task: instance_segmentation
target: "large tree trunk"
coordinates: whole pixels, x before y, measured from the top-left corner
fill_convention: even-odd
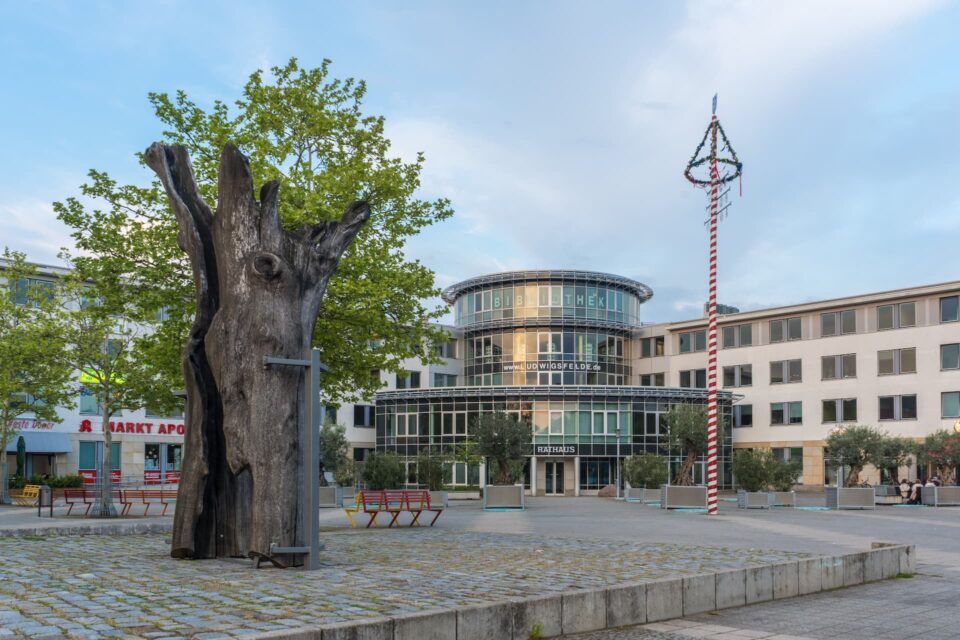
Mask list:
[[[677,474],[674,480],[674,484],[680,486],[689,486],[693,484],[693,471],[694,465],[698,456],[695,452],[688,451],[681,466],[678,470]]]
[[[301,489],[304,482],[299,442],[304,425],[304,370],[298,367],[264,367],[264,356],[308,359],[319,308],[327,283],[342,255],[369,216],[369,207],[359,200],[348,207],[341,222],[322,222],[297,234],[282,229],[277,211],[278,182],[264,184],[257,203],[247,160],[233,144],[224,146],[220,162],[217,211],[214,215],[199,194],[185,147],[154,144],[146,152],[146,161],[162,180],[179,226],[178,244],[190,257],[197,294],[197,312],[182,358],[187,392],[184,457],[173,530],[172,556],[177,557],[270,556],[270,546],[304,546]],[[286,566],[300,563],[299,557],[281,556],[272,559]]]

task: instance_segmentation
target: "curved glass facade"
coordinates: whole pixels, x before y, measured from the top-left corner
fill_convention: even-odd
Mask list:
[[[532,444],[525,483],[537,495],[579,495],[580,491],[594,491],[614,482],[617,458],[647,451],[668,455],[671,467],[679,467],[682,452],[670,452],[668,438],[660,426],[660,416],[676,403],[706,403],[704,390],[637,387],[631,368],[633,330],[640,325],[640,305],[653,295],[645,284],[615,275],[592,272],[563,270],[508,272],[469,279],[444,290],[443,299],[454,307],[455,323],[461,334],[461,386],[381,392],[376,395],[377,448],[395,451],[405,458],[411,483],[415,483],[416,454],[425,448],[452,455],[455,445],[471,438],[471,427],[480,415],[501,410],[532,426]],[[450,478],[480,478],[479,468],[459,469],[455,463]],[[730,413],[731,394],[721,392],[720,411],[725,418]],[[721,456],[726,461],[730,447],[727,435]],[[725,484],[729,484],[728,465],[722,464]]]
[[[607,286],[590,286],[582,284],[560,284],[547,281],[512,285],[483,287],[459,296],[454,305],[455,325],[463,327],[490,321],[529,318],[561,318],[608,321],[636,327],[640,324],[640,299],[635,295],[621,289]]]
[[[464,384],[471,386],[508,385],[620,385],[629,384],[631,377],[629,337],[615,331],[592,331],[580,329],[558,330],[532,328],[497,331],[477,331],[464,338]]]

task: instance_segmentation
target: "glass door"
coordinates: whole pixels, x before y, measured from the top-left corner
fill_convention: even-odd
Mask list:
[[[563,461],[549,461],[545,463],[546,472],[545,477],[545,495],[564,495],[564,465]]]

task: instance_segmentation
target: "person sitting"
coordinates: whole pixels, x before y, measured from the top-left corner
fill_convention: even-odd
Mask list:
[[[908,480],[905,478],[900,481],[899,490],[901,498],[903,502],[907,502],[910,498],[911,486]]]
[[[910,499],[909,497],[908,504],[922,504],[922,491],[923,483],[918,477],[914,482],[911,488]]]

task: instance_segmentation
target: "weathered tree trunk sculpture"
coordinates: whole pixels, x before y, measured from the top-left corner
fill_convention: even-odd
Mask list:
[[[186,382],[185,447],[173,529],[172,556],[193,558],[270,556],[270,545],[303,546],[302,473],[299,432],[304,428],[304,371],[298,367],[263,367],[264,356],[302,359],[308,354],[325,288],[342,255],[369,216],[369,205],[359,200],[348,206],[341,222],[322,222],[294,234],[282,228],[278,215],[278,182],[265,183],[256,202],[248,161],[234,145],[225,145],[220,158],[217,211],[214,215],[199,193],[185,147],[154,144],[147,149],[145,159],[164,185],[179,227],[178,244],[190,258],[196,289],[197,312],[183,352],[183,370]],[[298,557],[285,555],[272,558],[286,567],[302,562]]]

